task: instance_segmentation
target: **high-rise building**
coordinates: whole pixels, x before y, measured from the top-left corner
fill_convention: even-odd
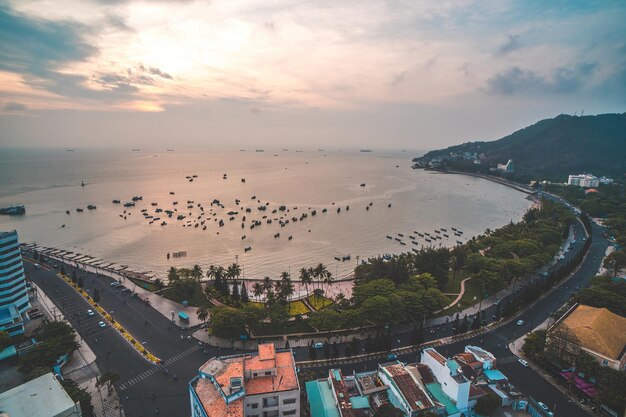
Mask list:
[[[28,292],[24,272],[21,249],[18,240],[18,236],[16,231],[10,232],[0,232],[0,330],[6,331],[13,336],[19,334],[24,333],[24,329],[22,316],[30,307]]]
[[[200,368],[198,374],[189,384],[192,417],[300,417],[300,390],[292,350],[275,350],[274,344],[262,344],[257,347],[259,353],[224,356],[211,359]]]

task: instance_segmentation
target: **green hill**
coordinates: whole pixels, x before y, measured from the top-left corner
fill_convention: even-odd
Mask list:
[[[606,114],[594,116],[577,116],[561,115],[551,119],[543,120],[498,140],[489,142],[470,142],[440,150],[432,151],[422,157],[413,159],[417,167],[423,167],[440,160],[443,167],[472,171],[487,172],[499,163],[505,163],[510,159],[514,160],[515,176],[539,178],[565,178],[570,174],[585,173],[622,177],[626,172],[626,113],[623,114]],[[473,156],[467,156],[466,152],[482,156],[480,164],[475,164]]]

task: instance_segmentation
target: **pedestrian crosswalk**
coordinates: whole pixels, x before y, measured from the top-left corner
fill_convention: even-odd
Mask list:
[[[165,369],[170,365],[181,359],[182,359],[199,350],[201,346],[197,344],[186,350],[183,351],[161,363],[157,365],[153,366],[142,373],[123,383],[119,387],[120,390],[124,390],[129,388],[134,385],[161,370]]]

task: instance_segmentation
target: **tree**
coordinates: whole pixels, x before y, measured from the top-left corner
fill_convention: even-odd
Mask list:
[[[478,399],[475,407],[475,411],[480,415],[488,417],[492,415],[500,406],[500,402],[499,398],[492,394],[487,395],[483,396]]]
[[[81,407],[81,414],[84,416],[93,416],[93,406],[91,402],[91,395],[85,390],[79,387],[78,387],[77,383],[70,379],[64,379],[61,384],[70,397],[74,402],[79,402]]]
[[[154,286],[157,291],[163,289],[165,285],[164,286],[164,282],[160,279],[158,278],[154,280],[153,283]]]
[[[97,288],[93,290],[92,298],[94,302],[98,303],[100,300],[100,293],[98,289]]]
[[[192,268],[190,275],[192,278],[199,282],[203,275],[204,274],[202,268],[197,264],[195,264]]]
[[[83,288],[84,284],[83,278],[81,277],[79,277],[77,282],[77,286],[80,288]]]
[[[299,272],[300,274],[299,279],[300,277],[300,282],[305,286],[307,299],[309,297],[308,284],[309,286],[312,282],[312,277],[310,271],[310,269],[302,267]]]
[[[199,307],[196,314],[197,314],[198,319],[202,321],[202,322],[206,324],[206,322],[209,316],[209,312],[207,308],[203,307]]]
[[[178,271],[175,267],[170,267],[170,269],[168,271],[168,281],[170,285],[171,285],[177,281],[178,281],[180,277]]]
[[[618,272],[626,266],[626,250],[619,250],[613,252],[606,257],[603,263],[603,266],[610,271],[612,271],[612,275],[613,277],[617,276]]]
[[[12,344],[11,337],[8,332],[4,331],[0,331],[0,351],[4,350],[7,347]]]
[[[72,274],[71,278],[72,282],[77,283],[78,279],[77,280],[77,275],[75,270],[72,270]]]
[[[247,303],[249,301],[249,297],[245,282],[242,282],[240,289],[240,298],[243,303]]]
[[[372,417],[404,417],[404,413],[399,409],[395,407],[389,403],[383,403],[376,411]]]
[[[260,298],[262,294],[263,296],[264,290],[263,283],[257,282],[253,285],[253,295],[258,298],[257,299],[260,303]]]
[[[522,350],[526,356],[536,361],[541,361],[544,356],[544,352],[546,345],[546,330],[538,330],[533,332],[529,333],[525,339],[524,344]]]
[[[105,386],[107,387],[107,390],[109,394],[111,394],[113,389],[113,384],[114,384],[120,379],[120,375],[116,373],[108,372],[102,374],[98,379],[97,377],[96,387]]]
[[[78,344],[75,339],[76,334],[73,328],[65,322],[50,322],[39,326],[34,332],[35,336],[40,342],[30,351],[22,357],[20,359],[19,371],[24,374],[30,373],[34,368],[41,367],[51,368],[55,363],[58,358],[65,354],[70,354],[78,348]]]

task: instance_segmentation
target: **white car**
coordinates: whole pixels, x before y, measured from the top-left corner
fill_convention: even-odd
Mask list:
[[[518,358],[518,361],[522,366],[527,367],[529,366],[529,363],[525,360],[520,358],[519,360]]]
[[[515,323],[519,326],[523,325],[524,324],[524,320],[520,320],[522,319],[519,320]]]
[[[544,411],[549,412],[549,408],[543,403],[542,402],[538,402],[539,407],[541,407]]]
[[[98,325],[102,328],[105,328],[106,326],[105,322],[103,321],[99,321]]]
[[[115,287],[117,287],[121,285],[122,284],[118,284],[120,283],[114,281],[114,282],[111,283],[110,286]]]
[[[323,348],[323,344],[319,342],[315,343],[314,342],[313,348],[318,349],[319,349]]]
[[[88,309],[86,313],[87,313],[87,315],[91,317],[95,315],[96,314],[92,311],[94,310]]]

